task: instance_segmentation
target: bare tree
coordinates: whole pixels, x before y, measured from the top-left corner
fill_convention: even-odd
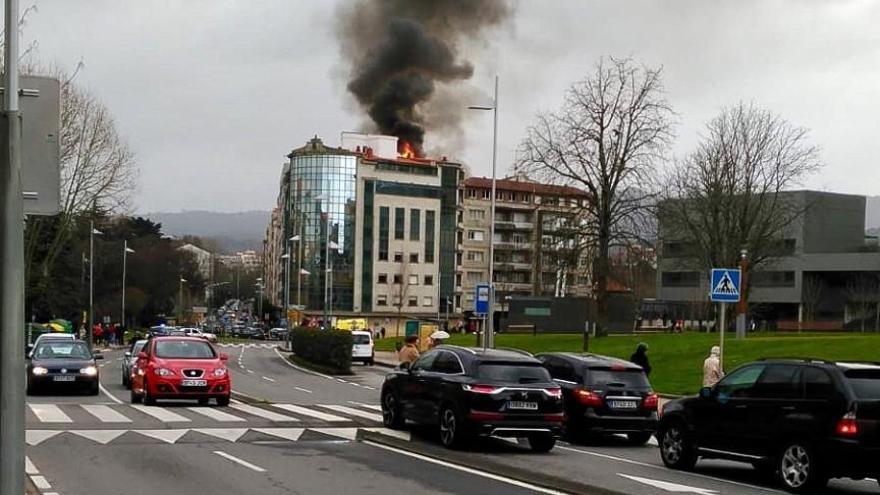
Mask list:
[[[747,250],[750,266],[755,267],[792,249],[784,243],[784,230],[802,215],[808,205],[798,203],[784,193],[821,167],[818,148],[807,143],[807,130],[795,126],[771,112],[741,103],[725,110],[707,124],[707,134],[696,150],[673,168],[667,181],[665,198],[660,204],[659,213],[663,227],[661,237],[664,242],[676,241],[685,242],[690,260],[705,270],[713,267],[737,265],[743,249]]]
[[[582,222],[585,237],[593,244],[592,276],[596,293],[599,324],[604,328],[607,317],[607,289],[609,269],[609,248],[616,243],[640,236],[653,196],[650,185],[654,183],[655,165],[662,160],[673,138],[672,121],[673,112],[665,99],[660,69],[640,66],[628,59],[603,58],[587,78],[571,86],[565,96],[562,108],[557,112],[538,115],[536,123],[527,129],[527,136],[522,144],[518,169],[552,183],[570,185],[587,191],[584,209],[589,221]]]
[[[809,322],[815,321],[817,314],[818,306],[823,299],[825,287],[820,277],[815,274],[804,273],[802,285],[802,299],[804,307],[804,319]]]
[[[409,282],[408,277],[409,271],[408,263],[404,262],[400,263],[398,273],[393,276],[400,279],[398,284],[396,280],[392,280],[393,283],[392,306],[396,308],[398,314],[396,326],[396,335],[400,337],[400,323],[404,306],[408,303],[406,301],[409,288]]]
[[[859,273],[849,278],[845,292],[849,303],[852,303],[856,309],[856,316],[859,320],[860,332],[866,331],[866,321],[871,315],[871,310],[878,302],[878,279],[876,275],[863,273]]]

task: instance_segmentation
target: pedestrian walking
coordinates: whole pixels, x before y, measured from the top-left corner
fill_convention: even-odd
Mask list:
[[[647,354],[648,349],[648,345],[643,342],[638,344],[635,352],[631,355],[630,360],[633,363],[638,365],[642,367],[645,372],[646,376],[651,374],[651,368]]]
[[[104,332],[102,327],[100,324],[96,324],[93,328],[93,339],[95,345],[102,345],[103,341]]]
[[[384,326],[382,327],[381,327],[379,332],[380,334],[380,338],[382,338],[384,339],[386,334],[386,330]]]
[[[401,364],[406,363],[411,364],[417,360],[420,354],[417,346],[418,336],[412,335],[406,337],[405,344],[398,353],[398,359]]]
[[[703,366],[703,387],[712,387],[725,376],[724,372],[721,365],[720,356],[720,346],[713,346],[710,351],[710,355],[705,360]]]

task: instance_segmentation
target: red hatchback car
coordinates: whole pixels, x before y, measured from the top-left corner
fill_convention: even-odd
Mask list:
[[[226,365],[228,358],[227,354],[220,353],[204,339],[193,337],[155,337],[148,340],[132,368],[131,383],[131,402],[152,405],[159,399],[197,399],[203,406],[212,398],[216,399],[218,405],[225,406],[230,403],[231,381]]]

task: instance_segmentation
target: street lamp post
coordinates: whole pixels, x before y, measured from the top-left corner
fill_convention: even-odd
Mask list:
[[[122,305],[121,318],[120,322],[123,326],[123,328],[126,327],[125,309],[126,287],[127,256],[127,254],[131,253],[135,253],[135,251],[127,247],[127,240],[124,240],[123,261],[122,284]]]
[[[256,307],[257,311],[257,317],[258,321],[262,322],[262,300],[263,278],[258,276],[256,285],[258,290],[258,295],[257,293],[258,298]]]
[[[179,282],[179,298],[177,324],[180,325],[182,324],[183,316],[183,284],[188,281],[180,275]]]
[[[297,301],[297,308],[298,310],[301,303],[300,299],[301,291],[301,276],[302,274],[301,261],[300,242],[301,236],[298,234],[289,238],[289,246],[292,247],[293,243],[296,243],[297,249]],[[287,286],[288,300],[289,298],[289,288],[290,278],[288,274],[287,281],[288,288]],[[290,272],[290,259],[289,256],[287,265],[288,273]],[[290,249],[288,249],[288,254],[292,253]],[[289,307],[285,307],[287,311]],[[289,306],[289,299],[287,305]]]
[[[95,323],[94,312],[94,306],[93,301],[94,297],[94,286],[93,282],[94,276],[94,235],[102,235],[102,232],[94,228],[94,219],[90,219],[90,243],[89,266],[89,325],[87,331],[87,343],[89,348],[91,349],[93,344],[93,328]]]
[[[492,167],[492,182],[490,216],[489,279],[490,290],[489,291],[488,318],[488,324],[484,331],[483,345],[484,349],[494,346],[494,317],[495,289],[493,277],[494,273],[494,240],[495,226],[496,192],[497,148],[498,114],[499,99],[498,95],[499,79],[496,74],[495,80],[493,105],[489,106],[470,106],[469,109],[478,110],[489,110],[493,111],[493,144]]]

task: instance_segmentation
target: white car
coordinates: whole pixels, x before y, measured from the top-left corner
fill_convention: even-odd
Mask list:
[[[216,343],[217,339],[216,335],[212,333],[204,332],[197,328],[184,328],[181,330],[185,331],[186,336],[203,338],[212,343]]]
[[[374,344],[372,336],[370,332],[362,331],[353,331],[351,332],[353,339],[352,361],[360,361],[367,365],[374,365]]]

